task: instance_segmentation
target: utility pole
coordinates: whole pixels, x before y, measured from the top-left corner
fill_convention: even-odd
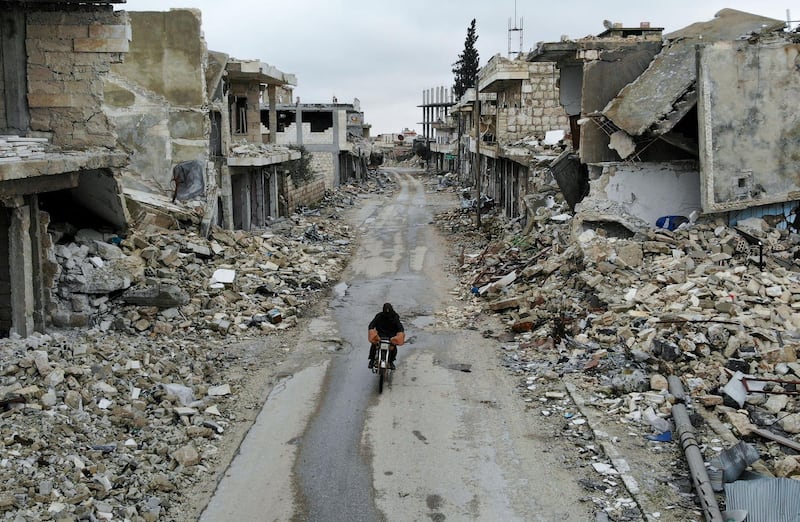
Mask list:
[[[476,73],[475,84],[475,91],[474,112],[476,135],[476,173],[475,177],[477,193],[476,199],[477,203],[476,208],[477,217],[476,224],[479,231],[481,227],[481,189],[480,185],[481,171],[480,142],[481,142],[480,127],[480,111],[481,109],[479,95],[479,79]]]

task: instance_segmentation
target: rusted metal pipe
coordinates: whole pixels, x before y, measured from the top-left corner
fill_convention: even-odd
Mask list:
[[[697,496],[707,522],[723,522],[723,518],[708,476],[703,458],[699,448],[694,429],[691,423],[686,406],[683,402],[672,405],[672,416],[675,423],[676,431],[688,463]],[[677,376],[668,376],[669,392],[680,401],[685,400],[686,396],[680,380]]]

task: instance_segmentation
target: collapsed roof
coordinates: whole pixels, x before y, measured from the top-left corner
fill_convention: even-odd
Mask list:
[[[716,14],[713,20],[695,23],[665,36],[664,48],[654,58],[647,69],[634,81],[623,88],[615,98],[602,110],[602,114],[618,127],[634,137],[649,133],[661,135],[671,130],[696,104],[696,86],[697,72],[695,54],[697,45],[719,41],[743,39],[754,33],[766,33],[783,29],[786,23],[782,21],[731,9],[723,9]]]

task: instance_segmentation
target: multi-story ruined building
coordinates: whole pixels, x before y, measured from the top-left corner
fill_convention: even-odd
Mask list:
[[[0,188],[0,334],[7,335],[11,332],[25,336],[51,322],[68,322],[69,318],[52,306],[53,283],[57,276],[58,266],[53,260],[52,240],[72,234],[83,225],[112,231],[126,229],[129,218],[119,187],[120,170],[127,162],[127,154],[115,149],[117,138],[115,126],[102,109],[105,80],[114,65],[120,63],[128,50],[131,31],[127,13],[113,11],[112,0],[100,2],[4,2],[0,17]],[[59,226],[68,220],[70,228]]]
[[[366,174],[366,169],[369,158],[369,125],[365,124],[364,116],[359,103],[357,99],[351,104],[334,102],[317,104],[303,103],[278,105],[275,129],[276,143],[302,147],[311,154],[313,167],[324,183],[318,190],[335,187],[350,179],[363,178]],[[272,135],[272,126],[268,130]]]

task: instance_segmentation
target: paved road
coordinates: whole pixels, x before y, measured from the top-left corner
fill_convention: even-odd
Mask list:
[[[391,199],[370,199],[348,218],[363,231],[363,243],[330,304],[328,315],[312,320],[310,339],[297,352],[312,363],[275,388],[204,515],[202,520],[287,520],[334,521],[419,520],[589,520],[591,510],[576,501],[583,493],[559,465],[559,456],[547,451],[548,434],[538,433],[532,417],[512,392],[516,382],[499,367],[494,346],[488,348],[479,331],[451,331],[439,320],[446,306],[455,312],[460,305],[448,292],[459,283],[444,273],[445,241],[431,224],[437,203],[449,208],[456,202],[427,195],[422,181],[403,171],[394,170],[402,189]],[[386,300],[392,302],[406,324],[409,342],[402,348],[390,387],[378,396],[376,378],[366,367],[366,325]],[[338,337],[340,350],[330,349]]]

